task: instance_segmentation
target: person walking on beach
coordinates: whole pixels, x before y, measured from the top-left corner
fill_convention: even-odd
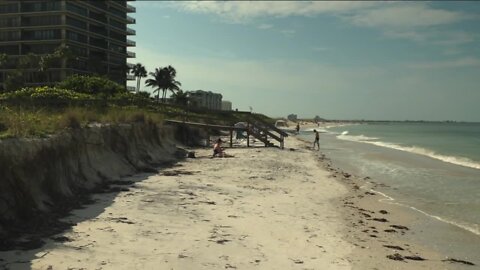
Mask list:
[[[313,145],[313,149],[315,149],[315,145],[319,146],[318,147],[318,150],[320,150],[319,139],[319,135],[318,131],[316,131],[315,129],[313,130],[315,134],[315,139]]]
[[[300,127],[299,123],[297,123],[296,129],[297,135],[299,133]]]

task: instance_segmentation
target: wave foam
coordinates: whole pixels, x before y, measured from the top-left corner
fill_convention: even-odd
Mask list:
[[[445,162],[453,164],[476,169],[480,169],[480,163],[469,159],[464,157],[450,156],[439,154],[431,150],[419,147],[402,146],[397,144],[390,143],[378,141],[377,142],[378,138],[364,136],[364,135],[355,136],[347,135],[349,131],[343,131],[337,138],[339,139],[357,142],[367,143],[379,146],[402,151],[408,152],[425,156]]]
[[[302,129],[302,131],[309,132],[313,132],[313,130],[316,130],[320,133],[330,133],[329,131],[324,128],[309,128],[307,129]]]

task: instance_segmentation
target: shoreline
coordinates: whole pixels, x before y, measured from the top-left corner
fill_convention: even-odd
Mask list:
[[[143,174],[121,179],[118,183],[125,190],[114,194],[93,195],[95,203],[74,211],[62,220],[75,224],[68,230],[47,240],[47,245],[35,250],[0,252],[0,267],[7,269],[60,269],[73,268],[100,269],[341,269],[459,269],[463,263],[443,262],[444,257],[420,245],[411,243],[401,236],[416,233],[406,229],[414,218],[397,206],[378,202],[378,194],[362,189],[366,181],[338,169],[327,159],[310,150],[309,144],[294,137],[287,139],[285,150],[274,148],[229,148],[225,151],[235,157],[210,159],[210,149],[203,148],[195,149],[197,158],[184,160],[171,167],[160,170],[158,174]],[[422,262],[419,258],[429,259]]]
[[[339,202],[344,206],[343,215],[346,226],[344,233],[348,241],[356,247],[349,258],[352,263],[353,269],[382,269],[391,262],[401,262],[405,264],[395,265],[395,269],[477,269],[477,262],[458,257],[452,257],[434,250],[430,247],[417,241],[412,241],[412,237],[423,234],[422,232],[412,231],[410,224],[426,218],[435,218],[409,206],[398,203],[391,197],[375,189],[384,185],[374,182],[368,177],[358,177],[340,169],[320,151],[317,157],[320,166],[331,173],[330,177],[347,187],[349,193]],[[295,137],[299,141],[303,142],[306,149],[312,150],[311,142],[301,138]],[[447,222],[436,220],[453,226]],[[409,236],[410,238],[401,236]]]

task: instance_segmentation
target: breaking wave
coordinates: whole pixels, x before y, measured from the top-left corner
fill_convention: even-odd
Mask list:
[[[380,139],[373,137],[369,137],[362,135],[354,136],[348,135],[348,131],[344,131],[336,137],[339,139],[350,141],[366,143],[397,150],[408,152],[425,156],[445,162],[453,164],[476,169],[480,169],[480,163],[464,157],[452,156],[445,155],[439,154],[431,150],[425,148],[413,146],[404,146],[392,143],[377,141]]]

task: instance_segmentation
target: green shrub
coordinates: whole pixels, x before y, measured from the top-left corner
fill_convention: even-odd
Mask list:
[[[71,90],[61,89],[53,87],[43,86],[45,87],[41,87],[31,88],[33,87],[25,88],[12,92],[5,93],[0,95],[0,101],[8,102],[13,103],[23,103],[27,102],[35,104],[46,105],[66,105],[74,103],[83,103],[96,99],[91,95],[80,93],[75,92]]]
[[[118,105],[123,105],[121,106],[130,105],[134,105],[143,106],[148,104],[152,101],[151,100],[143,94],[137,94],[128,92],[124,92],[122,93],[118,93],[113,96],[109,100]]]
[[[104,77],[94,76],[77,75],[73,75],[56,85],[60,88],[72,90],[76,92],[95,95],[101,95],[110,96],[114,95],[118,93],[122,93],[127,92],[125,87],[110,80]]]

